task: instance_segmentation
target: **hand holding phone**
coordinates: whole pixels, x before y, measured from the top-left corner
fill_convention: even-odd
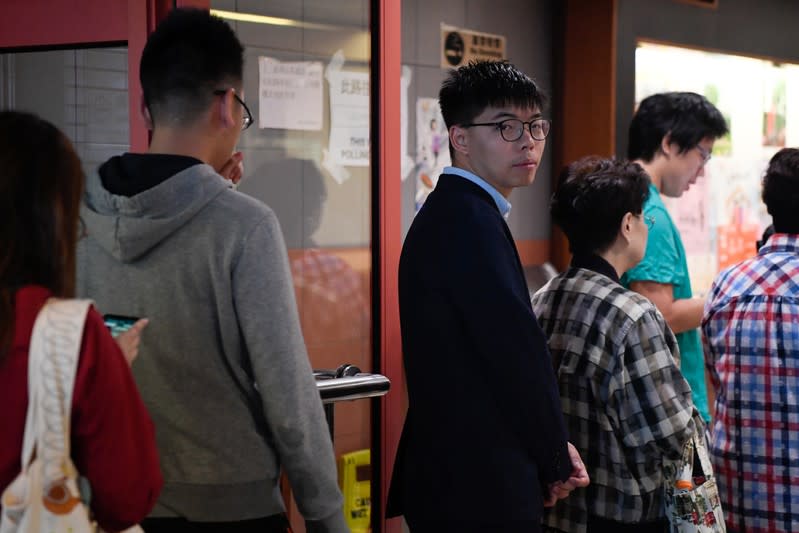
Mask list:
[[[142,332],[148,323],[148,319],[117,315],[104,315],[104,322],[111,332],[120,348],[128,364],[132,364],[133,360],[137,357]]]
[[[138,317],[110,314],[103,315],[104,322],[113,337],[117,337],[122,333],[130,329],[139,319]]]

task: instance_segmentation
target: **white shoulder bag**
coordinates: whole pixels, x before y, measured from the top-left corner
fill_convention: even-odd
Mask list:
[[[0,518],[0,533],[91,533],[95,531],[86,506],[82,501],[77,482],[78,474],[70,457],[70,420],[73,389],[84,325],[91,301],[50,299],[38,314],[31,337],[28,368],[28,404],[21,460],[21,472],[2,494],[2,514]]]

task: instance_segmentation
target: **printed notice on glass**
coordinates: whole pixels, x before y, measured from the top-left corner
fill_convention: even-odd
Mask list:
[[[282,62],[270,57],[260,56],[259,61],[259,128],[267,128],[318,131],[323,128],[323,64],[319,62]]]
[[[328,148],[323,149],[322,167],[328,171],[337,183],[342,184],[351,177],[350,172],[344,167],[364,167],[370,165],[369,106],[369,93],[370,89],[368,72],[342,70],[345,60],[343,52],[339,49],[332,57],[325,70],[325,77],[329,84],[330,112],[330,131]]]
[[[330,140],[328,149],[334,162],[346,166],[369,166],[369,75],[365,72],[345,71],[329,72],[331,123]]]

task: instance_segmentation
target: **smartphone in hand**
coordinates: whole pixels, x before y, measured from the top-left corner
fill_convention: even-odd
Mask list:
[[[115,337],[131,328],[139,319],[138,317],[110,314],[103,315],[104,323],[111,333],[112,336]]]

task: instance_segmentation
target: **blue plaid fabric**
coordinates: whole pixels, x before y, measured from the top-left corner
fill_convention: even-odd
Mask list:
[[[702,326],[707,357],[717,394],[712,433],[711,453],[728,528],[749,533],[799,532],[799,235],[774,234],[754,257],[727,269],[716,278],[706,305]]]

